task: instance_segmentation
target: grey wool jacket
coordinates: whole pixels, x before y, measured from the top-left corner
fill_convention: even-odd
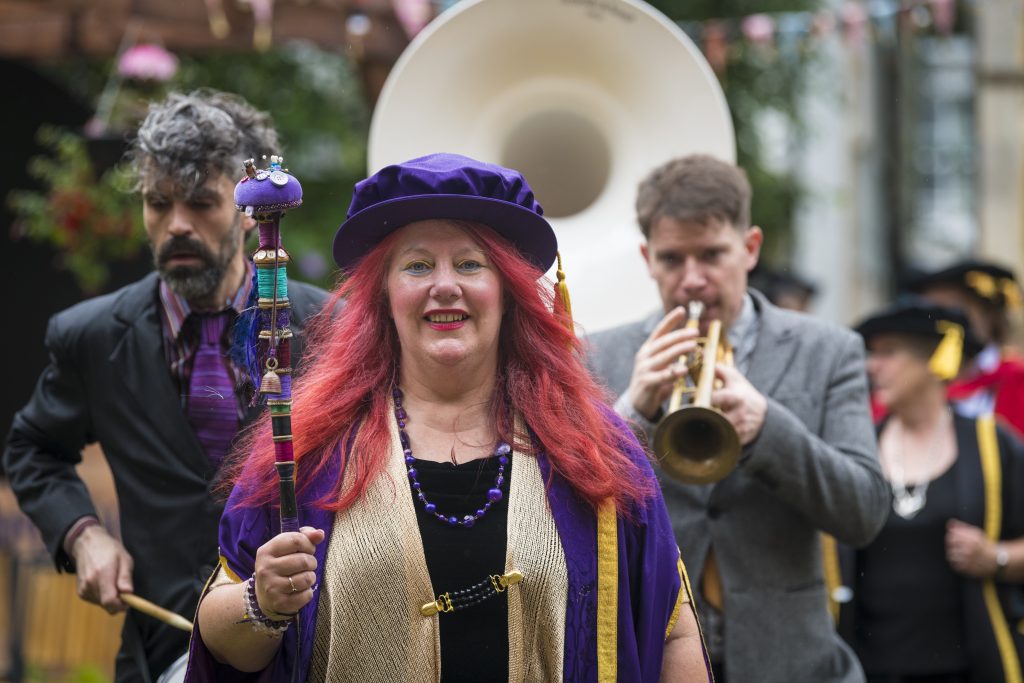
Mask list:
[[[870,417],[862,340],[854,332],[815,318],[777,308],[756,291],[750,290],[760,324],[747,378],[769,401],[761,434],[743,450],[738,467],[722,481],[708,485],[686,485],[658,474],[682,556],[695,587],[699,586],[709,548],[714,547],[724,590],[724,666],[729,683],[857,683],[865,678],[853,653],[837,634],[828,609],[822,558],[821,531],[854,548],[868,544],[886,520],[891,494],[878,462],[875,435]],[[589,367],[609,390],[617,411],[650,435],[654,426],[633,412],[626,395],[635,354],[662,316],[660,311],[640,321],[595,334],[587,338]]]

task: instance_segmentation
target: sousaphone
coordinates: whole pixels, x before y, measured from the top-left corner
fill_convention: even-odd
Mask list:
[[[701,53],[678,27],[650,6],[634,0],[464,0],[437,18],[418,35],[400,57],[385,84],[372,119],[368,150],[369,170],[434,152],[455,152],[522,170],[556,229],[571,291],[575,317],[587,333],[635,319],[661,305],[637,248],[642,239],[633,213],[637,184],[654,166],[679,155],[700,152],[734,162],[736,141],[722,89]]]

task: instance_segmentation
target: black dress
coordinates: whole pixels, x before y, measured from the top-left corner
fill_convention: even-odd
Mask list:
[[[840,545],[840,560],[845,585],[853,588],[853,601],[842,606],[839,627],[844,637],[863,658],[870,682],[917,681],[928,676],[931,681],[968,680],[972,683],[999,683],[1015,679],[1012,673],[1020,670],[1024,651],[1024,592],[1019,584],[956,575],[949,569],[944,550],[945,522],[952,517],[984,530],[993,537],[1005,540],[1024,537],[1024,445],[990,421],[955,416],[957,457],[950,470],[929,485],[928,504],[913,521],[903,520],[891,512],[886,526],[871,547],[860,550]],[[897,629],[909,630],[911,624],[896,625],[887,633],[879,616],[896,605],[933,610],[917,615],[925,618],[914,633],[930,633],[918,642],[932,638],[935,644],[904,646]],[[912,674],[906,664],[913,664],[916,671],[958,667],[963,656],[967,677],[956,674]],[[904,539],[899,531],[909,526],[931,524],[931,531],[922,528],[923,539]],[[896,650],[888,655],[878,652],[886,639]],[[948,620],[955,613],[962,615],[959,622],[951,625]],[[987,451],[983,444],[991,436],[994,447]],[[948,590],[951,575],[957,588]],[[989,519],[989,509],[1001,512]],[[881,597],[871,595],[875,591],[884,591]],[[922,543],[918,546],[905,547],[906,543]],[[923,553],[932,559],[926,563]]]
[[[507,541],[508,495],[511,477],[511,454],[502,487],[504,497],[470,528],[448,526],[426,512],[420,501],[414,501],[427,566],[434,591],[438,594],[469,588],[489,576],[504,573]],[[502,593],[465,609],[439,614],[441,654],[441,680],[445,683],[508,681],[508,606],[506,594]],[[457,465],[420,460],[415,465],[423,491],[429,501],[436,504],[438,512],[459,517],[474,514],[487,500],[487,491],[494,486],[498,465],[497,458],[492,457]]]
[[[887,522],[874,542],[858,553],[858,572],[855,589],[858,596],[854,646],[867,675],[890,674],[914,675],[955,674],[968,671],[969,666],[963,630],[964,619],[959,578],[946,560],[945,541],[947,520],[958,516],[957,511],[954,465],[928,485],[926,504],[913,519],[904,519],[891,510]]]

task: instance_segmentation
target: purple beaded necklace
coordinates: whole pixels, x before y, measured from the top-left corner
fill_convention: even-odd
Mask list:
[[[449,516],[437,510],[437,505],[428,501],[417,478],[418,472],[414,466],[415,460],[412,454],[409,438],[405,430],[406,423],[408,416],[402,405],[402,391],[396,386],[393,390],[395,413],[409,479],[418,499],[423,505],[426,512],[447,525],[470,528],[495,504],[503,499],[502,486],[504,482],[504,473],[511,450],[509,444],[499,440],[493,455],[498,458],[499,466],[493,487],[488,490],[486,504],[472,515],[466,515],[460,519],[454,515]]]

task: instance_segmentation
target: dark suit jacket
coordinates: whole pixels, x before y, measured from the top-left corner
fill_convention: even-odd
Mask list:
[[[73,565],[61,547],[63,536],[76,519],[96,513],[88,491],[74,469],[84,445],[99,441],[113,473],[121,514],[120,524],[124,545],[134,558],[134,587],[136,594],[192,619],[202,586],[217,561],[217,528],[223,506],[210,495],[210,484],[216,474],[180,406],[180,398],[165,359],[159,313],[158,276],[154,273],[111,294],[83,302],[51,317],[45,338],[51,359],[27,405],[15,415],[3,457],[5,470],[21,507],[38,527],[59,569],[73,571]],[[187,635],[130,610],[118,659],[118,681],[148,681],[139,653],[144,652],[152,680],[187,649]],[[315,287],[291,281],[288,288],[292,308],[293,358],[302,358],[302,328],[309,317],[319,311],[327,294]]]
[[[779,309],[754,290],[750,290],[761,323],[746,378],[768,399],[767,415],[759,436],[743,450],[739,466],[718,484],[697,486],[684,484],[658,474],[685,565],[697,585],[704,570],[709,547],[713,544],[725,594],[725,670],[729,683],[856,683],[865,679],[854,656],[837,635],[828,611],[819,531],[824,531],[853,546],[863,546],[877,534],[886,517],[891,493],[879,466],[869,410],[862,341],[856,334],[815,318]],[[614,404],[619,413],[636,420],[626,393],[636,352],[662,317],[660,313],[638,322],[589,336],[589,366],[619,400]]]

